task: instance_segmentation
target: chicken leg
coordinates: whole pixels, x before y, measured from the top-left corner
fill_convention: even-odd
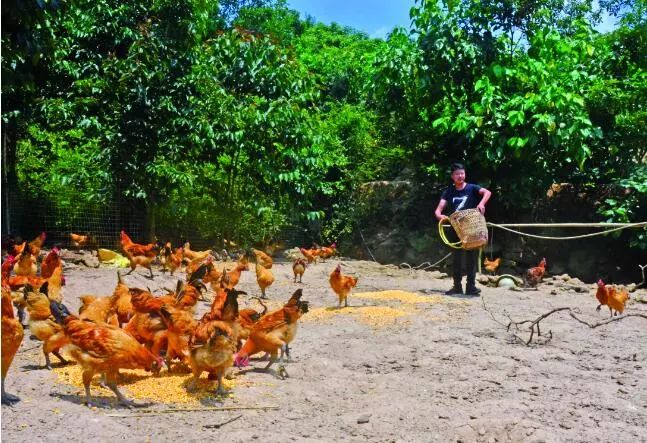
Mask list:
[[[137,406],[133,401],[129,400],[123,396],[123,395],[118,389],[115,381],[113,380],[108,383],[107,384],[108,388],[114,392],[118,399],[119,403],[120,404],[129,408]]]
[[[283,365],[279,365],[278,369],[276,370],[270,368],[277,360],[277,356],[278,352],[274,351],[271,355],[270,360],[268,364],[262,371],[268,372],[274,375],[274,376],[283,380],[289,376]]]

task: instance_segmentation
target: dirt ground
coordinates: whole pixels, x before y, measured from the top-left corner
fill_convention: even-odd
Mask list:
[[[113,396],[93,386],[93,394],[100,396],[99,408],[91,409],[82,404],[81,388],[59,381],[60,365],[53,372],[40,367],[44,361],[37,341],[30,339],[28,331],[6,379],[6,390],[23,400],[12,407],[2,406],[2,440],[9,441],[202,441],[215,438],[230,441],[481,441],[485,442],[596,441],[626,442],[647,441],[646,319],[629,318],[592,330],[560,312],[542,321],[542,339],[551,331],[551,342],[528,347],[516,341],[483,307],[482,299],[498,320],[505,321],[504,311],[516,320],[531,319],[558,306],[580,307],[581,317],[593,322],[608,318],[607,308],[597,313],[593,288],[583,294],[546,284],[534,293],[482,287],[482,298],[440,296],[451,285],[448,279],[432,278],[429,272],[400,270],[367,262],[344,260],[344,272],[360,276],[359,285],[349,299],[352,308],[333,310],[336,300],[327,279],[337,260],[309,267],[301,284],[293,283],[290,263],[274,264],[275,284],[267,291],[275,306],[286,300],[296,288],[304,288],[303,300],[310,300],[311,312],[305,315],[291,349],[292,361],[285,366],[290,377],[282,380],[262,371],[237,370],[231,397],[223,399],[205,398],[192,404],[154,403],[148,409],[275,406],[271,410],[250,409],[191,411],[152,414],[113,406]],[[68,267],[64,301],[75,313],[81,293],[111,294],[116,282],[115,268]],[[175,285],[176,279],[155,270],[156,278],[150,281],[140,269],[124,279],[130,287],[148,287],[154,291]],[[239,288],[254,296],[260,294],[253,271],[244,273]],[[631,301],[626,312],[647,312],[647,305]],[[244,296],[240,306],[259,306]],[[404,290],[415,294],[392,292],[375,295],[375,291]],[[252,360],[252,368],[261,368],[266,362]],[[199,314],[207,310],[209,304],[200,301]],[[631,296],[645,297],[647,291],[641,290]],[[221,428],[211,426],[235,419]],[[163,377],[151,383],[165,383]]]

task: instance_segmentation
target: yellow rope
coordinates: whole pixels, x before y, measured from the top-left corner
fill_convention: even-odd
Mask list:
[[[624,226],[614,228],[599,232],[586,234],[575,236],[560,237],[544,236],[530,234],[518,231],[502,226],[498,225],[494,223],[488,222],[487,225],[495,227],[502,229],[524,236],[541,239],[550,240],[568,240],[585,238],[590,237],[607,234],[611,232],[617,231],[628,228],[644,226],[647,227],[647,222],[629,223]]]
[[[579,235],[575,236],[559,237],[535,235],[511,229],[510,228],[493,223],[487,221],[487,225],[505,230],[517,234],[524,236],[547,240],[569,240],[578,239],[602,235],[629,228],[643,227],[647,228],[647,222],[628,223],[623,226],[617,227],[599,232]],[[444,231],[444,224],[449,223],[448,219],[445,218],[439,221],[438,226],[439,234],[443,242],[447,245],[458,250],[462,248],[462,243],[460,240],[453,243],[448,240]]]
[[[462,243],[460,240],[454,243],[451,243],[447,238],[444,231],[443,226],[444,222],[449,222],[449,219],[445,218],[444,218],[439,221],[438,226],[439,234],[444,243],[453,248],[458,249],[462,249]]]

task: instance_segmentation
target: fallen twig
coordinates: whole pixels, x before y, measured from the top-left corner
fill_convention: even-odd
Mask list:
[[[647,319],[647,314],[639,313],[634,313],[617,316],[595,323],[590,323],[576,316],[581,313],[578,308],[564,307],[556,308],[548,312],[541,315],[533,320],[528,320],[516,321],[511,318],[509,314],[505,311],[502,313],[509,319],[508,323],[504,323],[497,319],[487,306],[485,302],[485,297],[481,296],[484,310],[489,313],[493,320],[498,324],[505,327],[509,333],[513,327],[516,331],[520,330],[519,325],[529,324],[528,328],[530,335],[527,341],[512,331],[512,336],[517,340],[526,346],[530,346],[535,333],[541,337],[540,322],[553,314],[558,312],[567,311],[571,317],[580,323],[594,329],[604,325],[630,317],[641,317]],[[548,343],[552,338],[552,331],[550,331],[544,336],[548,338],[542,344]]]
[[[241,418],[242,414],[239,415],[222,423],[213,424],[203,425],[203,428],[208,429],[218,429],[225,425],[235,421]]]
[[[589,323],[584,320],[579,318],[575,316],[573,312],[569,312],[570,316],[577,321],[584,324],[590,328],[594,329],[612,322],[619,321],[625,318],[632,317],[641,317],[647,319],[647,314],[637,313],[624,314],[619,316],[612,317],[606,320],[595,323]]]

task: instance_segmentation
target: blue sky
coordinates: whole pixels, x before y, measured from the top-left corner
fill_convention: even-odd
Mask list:
[[[374,38],[384,38],[395,26],[402,26],[408,29],[410,24],[409,13],[410,8],[415,4],[415,0],[288,0],[289,8],[299,11],[303,17],[305,13],[312,15],[317,21],[328,24],[332,22],[352,27],[364,32]]]
[[[415,0],[288,0],[288,6],[300,12],[304,17],[306,13],[312,16],[319,22],[328,24],[332,22],[352,27],[364,32],[374,38],[384,38],[395,26],[402,26],[408,29],[410,24],[409,13],[410,8],[415,4]],[[606,16],[601,24],[596,28],[601,32],[605,32],[613,28],[614,19]]]

